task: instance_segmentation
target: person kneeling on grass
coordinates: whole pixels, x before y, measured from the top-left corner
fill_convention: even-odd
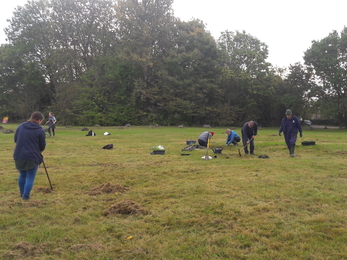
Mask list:
[[[14,136],[14,141],[16,144],[13,157],[14,157],[15,165],[19,173],[18,183],[21,196],[22,200],[28,200],[30,197],[30,193],[34,184],[35,179],[39,164],[41,164],[43,160],[42,153],[46,146],[46,137],[44,131],[40,125],[44,119],[44,116],[38,111],[33,113],[28,121],[21,124],[17,129]]]
[[[208,141],[208,139],[211,139],[214,134],[214,132],[204,131],[206,132],[204,132],[199,136],[198,141],[199,145],[202,146],[207,147]]]
[[[241,138],[240,137],[236,132],[231,130],[232,129],[227,129],[225,133],[226,133],[227,136],[226,143],[227,146],[231,144],[235,145],[239,145],[236,143],[240,142]]]

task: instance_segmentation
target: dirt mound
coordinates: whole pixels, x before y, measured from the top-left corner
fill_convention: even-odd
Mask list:
[[[136,203],[129,200],[125,200],[111,206],[111,207],[104,211],[104,215],[106,216],[108,215],[119,214],[123,214],[127,215],[132,214],[143,214],[145,215],[149,213],[139,205]]]
[[[20,257],[21,259],[28,258],[36,257],[42,254],[46,246],[50,244],[46,243],[39,246],[33,246],[31,243],[27,242],[21,242],[14,245],[12,251],[10,251],[6,252],[4,256],[12,259],[13,258]]]
[[[51,193],[53,190],[51,188],[45,187],[38,187],[35,189],[39,192],[46,193],[44,194]]]
[[[109,183],[105,183],[93,188],[88,194],[93,196],[98,195],[105,193],[123,193],[129,189],[130,188],[119,185],[112,185]]]

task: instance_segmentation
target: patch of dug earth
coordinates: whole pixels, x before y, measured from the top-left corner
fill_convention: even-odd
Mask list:
[[[4,254],[4,257],[11,259],[18,258],[23,259],[28,258],[33,259],[31,258],[36,257],[42,254],[46,246],[50,244],[48,243],[46,243],[39,246],[33,246],[31,243],[27,242],[19,242],[21,243],[17,243],[13,248],[12,251],[9,251]]]
[[[78,244],[71,246],[71,250],[72,250],[76,252],[84,251],[89,250],[101,251],[105,249],[106,248],[102,245],[98,244]]]
[[[35,189],[39,192],[46,193],[44,194],[51,193],[53,190],[51,188],[43,187],[38,187]]]
[[[119,185],[112,185],[109,183],[105,183],[107,184],[102,184],[98,186],[93,188],[88,194],[93,196],[98,195],[105,193],[123,193],[128,190],[130,188]]]
[[[104,215],[107,216],[107,215],[120,214],[128,215],[131,214],[141,214],[145,215],[149,213],[148,212],[138,204],[132,201],[128,200],[123,200],[125,201],[120,201],[120,202],[113,205],[111,207],[104,211]]]

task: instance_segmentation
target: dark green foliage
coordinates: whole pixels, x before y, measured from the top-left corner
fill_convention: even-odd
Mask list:
[[[333,71],[337,66],[333,59],[338,58],[341,66],[346,55],[335,56],[345,45],[345,33],[338,40],[336,35],[332,35],[321,43],[314,43],[306,58],[311,64],[309,69],[297,64],[291,67],[288,75],[282,76],[267,62],[268,48],[266,44],[244,32],[223,32],[217,42],[205,28],[204,22],[196,19],[186,22],[181,21],[173,15],[172,0],[83,0],[79,1],[63,0],[34,0],[15,10],[6,31],[10,43],[0,47],[0,114],[8,115],[15,121],[26,119],[34,109],[44,112],[54,111],[60,124],[79,125],[123,125],[129,123],[135,125],[155,124],[166,125],[198,125],[230,126],[240,124],[251,119],[258,121],[261,125],[278,125],[286,108],[290,107],[298,116],[307,117],[313,113],[309,109],[314,106],[337,103],[338,107],[330,106],[326,111],[340,120],[344,119],[344,92],[339,91],[345,73],[343,68]],[[324,84],[318,86],[314,85],[313,67]],[[331,44],[323,56],[321,50],[327,43]],[[314,103],[312,98],[320,95],[318,102]],[[330,96],[327,89],[332,89],[335,94]]]

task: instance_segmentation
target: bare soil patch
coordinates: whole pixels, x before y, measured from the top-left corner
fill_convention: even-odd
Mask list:
[[[45,247],[50,243],[46,243],[38,246],[35,246],[28,242],[20,242],[15,245],[14,246],[12,250],[5,253],[4,256],[10,259],[23,259],[28,258],[32,259],[32,257],[36,257],[42,254],[43,254]]]
[[[125,201],[120,201],[120,202],[113,205],[103,212],[106,217],[107,215],[122,214],[126,215],[135,214],[141,214],[145,215],[149,213],[142,207],[138,204],[132,201],[128,200],[123,200]]]
[[[35,189],[39,192],[46,193],[44,194],[51,193],[53,190],[51,188],[45,187],[38,187]]]
[[[88,194],[93,196],[98,195],[105,193],[109,194],[110,193],[123,193],[129,189],[130,188],[119,185],[113,185],[109,183],[105,183],[93,188]]]

